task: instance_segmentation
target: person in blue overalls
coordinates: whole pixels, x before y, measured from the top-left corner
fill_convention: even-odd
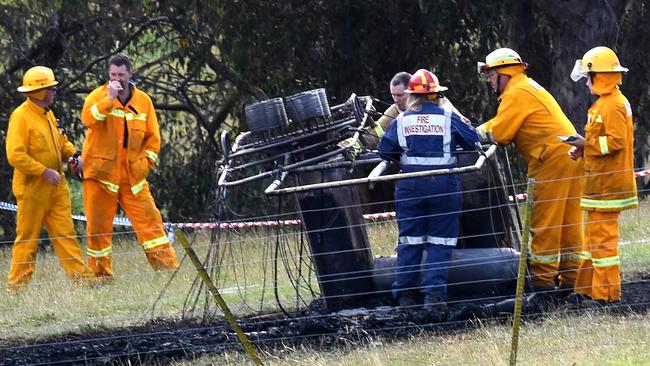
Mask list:
[[[393,286],[393,293],[400,307],[416,306],[417,290],[422,293],[425,310],[446,313],[448,262],[458,239],[462,197],[460,181],[458,174],[449,174],[399,180],[396,185],[396,210],[399,232],[397,253],[396,280]],[[406,92],[410,94],[406,111],[398,115],[391,123],[380,141],[378,152],[383,159],[399,162],[402,173],[457,167],[456,145],[471,151],[476,150],[480,137],[472,126],[465,124],[457,114],[440,106],[441,92],[449,88],[440,85],[436,75],[427,70],[419,69],[411,78]],[[421,264],[424,250],[426,253],[426,262]]]

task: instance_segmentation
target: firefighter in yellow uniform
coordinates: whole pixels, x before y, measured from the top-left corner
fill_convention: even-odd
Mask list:
[[[580,204],[587,212],[586,233],[581,262],[576,283],[574,300],[587,306],[600,306],[619,302],[621,297],[621,286],[620,263],[618,248],[619,233],[617,220],[622,210],[637,207],[638,203],[636,182],[634,176],[634,158],[633,154],[634,132],[632,110],[629,102],[619,89],[623,74],[629,70],[621,66],[615,53],[610,48],[599,46],[588,51],[581,60],[577,60],[571,76],[575,82],[585,76],[590,92],[599,97],[589,109],[584,139],[578,135],[569,153],[574,160],[582,156],[586,175],[584,193]]]
[[[152,101],[148,95],[138,89],[131,83],[132,69],[130,60],[125,54],[116,54],[109,62],[109,81],[91,92],[86,98],[80,118],[88,129],[82,155],[84,162],[83,173],[84,177],[83,186],[84,204],[88,221],[87,226],[89,264],[98,276],[109,280],[113,277],[112,260],[112,228],[118,202],[132,223],[138,240],[142,245],[149,263],[154,270],[174,269],[178,267],[175,252],[166,235],[160,213],[155,204],[146,179],[151,169],[156,165],[161,142],[158,122]]]
[[[495,117],[476,129],[485,137],[486,131],[491,133],[496,143],[505,144],[514,141],[517,149],[527,163],[528,177],[536,180],[531,224],[532,240],[529,260],[533,289],[549,301],[553,300],[551,294],[556,288],[556,281],[560,288],[558,294],[565,296],[572,291],[576,278],[576,271],[580,261],[579,253],[582,246],[582,212],[580,206],[582,162],[567,159],[565,146],[556,137],[573,135],[577,132],[552,95],[536,82],[525,74],[527,66],[516,52],[507,48],[500,48],[487,55],[485,63],[478,62],[479,72],[489,79],[489,83],[499,96],[500,103]]]
[[[8,162],[14,169],[12,187],[18,205],[16,239],[13,246],[11,264],[7,281],[7,291],[11,292],[26,287],[33,275],[38,248],[41,225],[45,225],[53,247],[67,276],[77,282],[93,283],[94,273],[85,265],[72,220],[69,192],[62,168],[62,162],[73,156],[77,150],[59,128],[55,116],[49,108],[54,102],[57,82],[51,69],[41,66],[31,67],[24,75],[22,86],[17,89],[28,98],[10,116],[6,140],[6,151]]]

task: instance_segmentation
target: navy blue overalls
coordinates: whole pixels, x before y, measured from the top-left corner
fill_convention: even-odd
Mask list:
[[[434,293],[441,301],[447,301],[447,291],[448,263],[453,248],[457,243],[462,200],[460,180],[458,174],[451,174],[402,180],[396,183],[396,209],[399,231],[396,277],[396,281],[393,285],[393,293],[396,298],[402,290],[419,290],[424,294]],[[480,137],[472,126],[463,123],[455,113],[444,110],[434,103],[424,102],[420,111],[406,111],[393,120],[381,140],[378,148],[379,154],[383,159],[399,162],[403,173],[457,167],[457,162],[455,151],[457,144],[465,150],[475,150]],[[426,251],[426,263],[421,265],[423,251]],[[422,284],[418,283],[422,271]]]

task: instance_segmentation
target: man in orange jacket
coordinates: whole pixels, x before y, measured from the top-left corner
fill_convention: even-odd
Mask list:
[[[582,213],[580,206],[582,162],[567,159],[565,146],[557,139],[558,135],[569,136],[575,134],[575,129],[551,94],[525,74],[526,65],[514,50],[502,47],[487,55],[485,63],[479,63],[479,71],[488,78],[491,86],[498,94],[500,103],[495,117],[477,128],[480,133],[491,132],[497,143],[506,144],[512,141],[528,165],[528,177],[536,180],[531,228],[533,238],[529,260],[533,289],[539,293],[547,293],[539,297],[550,300],[557,281],[564,296],[568,295],[574,286],[579,259],[579,251],[582,245]]]
[[[162,222],[162,218],[151,194],[146,179],[151,169],[156,165],[161,141],[157,117],[150,97],[131,84],[132,68],[130,59],[125,54],[118,54],[110,59],[108,69],[109,81],[93,91],[86,97],[81,116],[82,121],[88,130],[83,146],[83,184],[84,204],[88,221],[87,226],[89,264],[97,276],[110,280],[113,275],[112,262],[112,228],[118,202],[132,223],[138,240],[142,245],[149,263],[154,270],[176,269],[178,265],[175,252],[166,235]]]
[[[620,261],[618,253],[619,230],[617,221],[621,211],[638,206],[637,189],[633,171],[634,165],[633,147],[634,143],[634,131],[631,104],[618,88],[622,81],[622,75],[629,70],[621,66],[615,53],[610,48],[599,46],[588,51],[581,60],[577,60],[571,76],[574,81],[585,78],[590,92],[599,97],[588,110],[584,139],[578,134],[569,153],[573,159],[583,158],[586,177],[584,196],[581,200],[581,206],[587,210],[586,236],[582,252],[582,258],[575,287],[575,295],[569,299],[587,306],[603,306],[620,301],[621,291]]]
[[[57,82],[51,69],[41,66],[31,67],[23,76],[23,85],[17,89],[28,98],[10,116],[6,140],[6,151],[8,162],[14,169],[12,188],[18,205],[16,239],[13,246],[11,264],[7,281],[7,291],[12,292],[27,286],[33,275],[38,248],[41,225],[44,224],[51,239],[52,245],[67,276],[77,282],[91,284],[95,278],[93,272],[85,265],[73,225],[68,187],[63,173],[62,162],[72,157],[77,150],[59,127],[53,112],[49,108],[54,102]]]

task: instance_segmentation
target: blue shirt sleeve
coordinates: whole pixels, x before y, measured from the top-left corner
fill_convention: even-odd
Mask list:
[[[390,161],[400,162],[400,158],[403,151],[399,144],[397,133],[397,120],[393,119],[387,130],[382,137],[379,143],[378,150],[379,155],[382,159]]]
[[[471,151],[477,149],[476,143],[480,141],[480,137],[475,128],[461,121],[460,117],[453,112],[451,118],[451,122],[452,136],[454,137],[455,143],[461,146],[465,150]]]

